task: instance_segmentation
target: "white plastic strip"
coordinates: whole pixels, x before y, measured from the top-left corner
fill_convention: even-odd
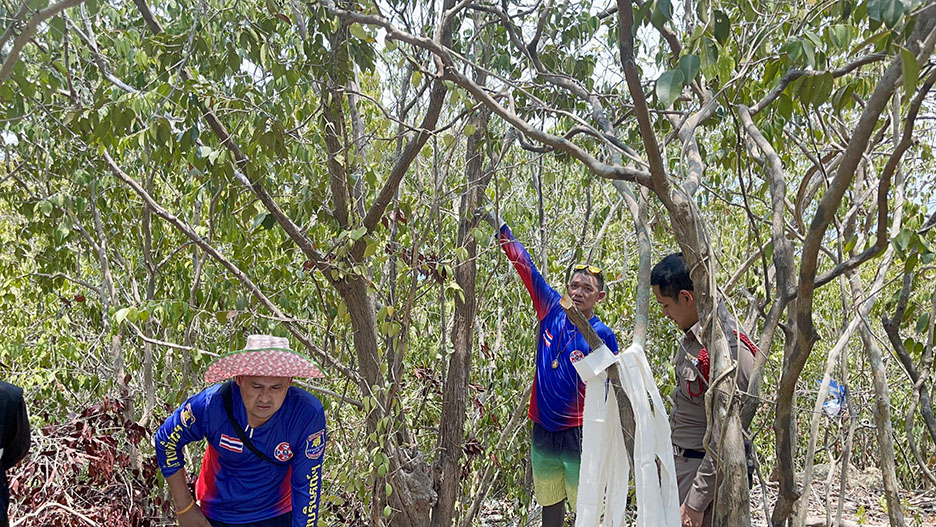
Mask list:
[[[596,527],[600,524],[606,527],[624,527],[630,470],[614,392],[606,385],[607,375],[603,370],[609,367],[618,368],[623,388],[631,402],[636,422],[634,453],[634,476],[636,488],[638,527],[678,527],[680,523],[678,497],[669,426],[662,400],[641,347],[633,345],[620,354],[607,366],[586,380],[586,393],[583,417],[583,446],[577,507],[576,527]],[[597,358],[587,368],[577,369],[583,378],[606,360]]]
[[[613,354],[607,346],[603,344],[598,348],[592,351],[586,356],[573,363],[575,368],[583,382],[588,382],[604,372],[611,364],[618,360],[617,356]]]

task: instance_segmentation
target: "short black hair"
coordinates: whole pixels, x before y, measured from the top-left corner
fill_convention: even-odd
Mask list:
[[[684,290],[693,291],[693,284],[689,274],[689,269],[681,252],[668,255],[655,265],[651,271],[650,282],[651,286],[658,286],[661,295],[668,298],[677,299],[680,291]]]
[[[600,292],[605,290],[605,280],[602,272],[594,273],[589,270],[590,269],[585,268],[583,269],[574,270],[571,276],[572,277],[578,274],[584,274],[595,277],[597,283],[599,293]]]

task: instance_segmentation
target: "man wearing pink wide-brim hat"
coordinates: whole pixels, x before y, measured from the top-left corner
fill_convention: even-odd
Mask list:
[[[323,377],[321,371],[307,358],[290,349],[288,338],[264,335],[250,335],[244,349],[218,358],[206,371],[205,382],[213,385],[188,399],[160,427],[155,437],[157,459],[174,501],[179,527],[315,527],[317,522],[326,434],[323,405],[316,397],[290,384],[295,377]],[[188,443],[204,439],[208,442],[193,496],[187,487],[183,448]]]

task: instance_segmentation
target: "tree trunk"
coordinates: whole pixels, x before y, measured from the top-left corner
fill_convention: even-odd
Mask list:
[[[718,490],[719,498],[715,504],[715,524],[722,526],[750,526],[750,507],[739,405],[731,403],[736,391],[735,376],[729,376],[733,366],[727,339],[716,314],[717,299],[714,278],[714,257],[703,226],[699,221],[692,194],[697,187],[704,168],[699,159],[693,159],[685,190],[675,188],[667,173],[647,104],[634,56],[634,15],[632,2],[618,0],[619,38],[620,56],[628,88],[634,102],[634,108],[649,164],[653,190],[660,198],[669,215],[676,239],[686,260],[696,295],[696,304],[703,327],[702,343],[706,345],[712,360],[713,381],[706,392],[707,429],[703,443],[709,449],[709,438],[715,423],[720,424],[721,434],[719,441],[719,469],[725,477]],[[686,127],[677,130],[683,137],[684,144],[691,143],[695,124],[700,123],[715,109],[709,105],[686,121]]]
[[[468,138],[466,152],[466,173],[468,186],[461,198],[461,213],[456,246],[465,248],[465,259],[457,264],[454,269],[456,283],[462,290],[455,293],[455,306],[452,335],[453,352],[449,356],[447,375],[443,390],[442,415],[436,465],[438,500],[432,514],[432,526],[437,527],[447,527],[452,525],[455,514],[455,506],[461,487],[461,471],[458,463],[463,451],[466,400],[471,362],[471,356],[478,302],[476,291],[477,260],[477,244],[471,231],[478,221],[474,211],[480,203],[486,184],[490,177],[482,178],[483,148],[486,141],[489,110],[483,108],[479,113],[471,117],[468,122],[476,128],[476,132]]]
[[[690,271],[700,321],[702,325],[702,340],[712,359],[713,380],[705,392],[708,424],[703,444],[708,450],[710,435],[719,429],[718,448],[718,469],[724,476],[718,488],[717,498],[714,507],[714,524],[722,526],[750,526],[750,501],[739,404],[732,402],[737,392],[736,375],[727,338],[717,315],[717,304],[713,265],[715,260],[705,234],[695,219],[694,205],[680,194],[672,192],[669,200],[665,200],[676,236]]]
[[[610,368],[606,370],[609,383],[614,391],[618,406],[620,421],[628,456],[629,466],[634,467],[634,445],[636,429],[636,423],[632,405],[629,398],[623,388],[617,368]],[[600,338],[585,316],[577,308],[568,295],[564,294],[559,302],[569,319],[578,329],[589,345],[590,350],[594,351],[604,345],[604,341]]]
[[[868,358],[872,374],[875,395],[874,412],[877,439],[880,457],[879,462],[883,477],[883,482],[887,504],[887,512],[891,527],[904,527],[905,523],[896,476],[896,464],[893,427],[890,416],[890,399],[885,365],[882,353],[866,324],[862,324],[859,329],[860,333]]]
[[[633,189],[634,185],[630,183],[621,181],[614,181],[613,186],[624,199],[634,221],[634,226],[637,238],[638,254],[638,265],[634,322],[632,341],[633,343],[645,348],[648,329],[650,298],[651,294],[650,277],[651,267],[651,243],[648,228],[648,190],[644,187],[639,187],[639,195],[635,196]]]
[[[771,202],[771,239],[774,250],[773,263],[776,270],[776,293],[758,341],[760,353],[756,356],[748,387],[749,398],[745,399],[742,411],[742,426],[747,429],[754,417],[758,408],[764,369],[772,347],[772,342],[784,311],[788,307],[789,299],[788,292],[793,285],[794,253],[791,244],[786,235],[785,221],[786,177],[780,157],[755,124],[748,108],[740,104],[737,108],[740,119],[746,133],[763,153],[766,158],[766,173],[769,183]],[[792,352],[794,343],[792,339],[785,339],[785,354]],[[769,281],[768,276],[764,276],[765,283]]]
[[[152,256],[152,213],[150,207],[144,203],[142,216],[143,246],[143,253],[147,276],[146,293],[146,302],[150,306],[154,300],[156,283],[156,272]],[[155,387],[153,379],[153,346],[151,342],[145,340],[144,345],[143,368],[144,406],[142,417],[140,421],[141,426],[147,427],[151,418],[155,405]],[[154,317],[150,316],[144,323],[144,335],[149,339],[154,338]],[[146,180],[147,191],[151,196],[153,193],[153,175],[151,171]]]

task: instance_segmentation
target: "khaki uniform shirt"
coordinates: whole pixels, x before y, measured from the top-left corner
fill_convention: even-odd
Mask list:
[[[673,444],[684,449],[704,451],[703,441],[706,429],[705,395],[713,373],[708,354],[701,342],[702,326],[698,321],[684,336],[674,358],[674,363],[677,385],[673,393],[673,403],[670,419],[671,432]],[[729,345],[732,358],[737,360],[737,382],[739,390],[746,392],[757,349],[745,334],[738,331],[736,323],[723,304],[718,306],[718,315],[722,322]],[[692,482],[692,487],[684,502],[696,511],[704,511],[713,500],[716,488],[716,466],[711,456],[707,452]],[[712,423],[715,428],[711,436],[710,448],[716,452],[719,436],[718,423]]]

